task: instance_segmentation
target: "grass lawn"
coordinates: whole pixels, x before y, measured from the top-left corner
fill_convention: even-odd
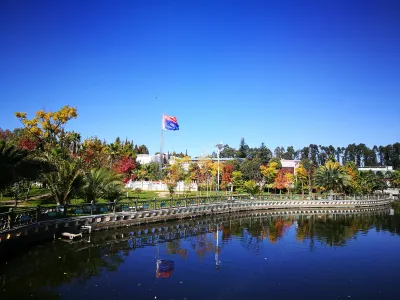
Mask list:
[[[42,188],[34,186],[30,189],[28,196],[29,197],[35,197],[43,195],[50,194],[50,190],[45,188]]]

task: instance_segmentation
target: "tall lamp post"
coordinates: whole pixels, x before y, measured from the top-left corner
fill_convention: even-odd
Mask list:
[[[219,195],[219,188],[220,174],[219,161],[219,157],[220,153],[223,149],[223,145],[222,142],[218,144],[214,147],[217,147],[217,160],[218,164],[217,181],[217,195]]]

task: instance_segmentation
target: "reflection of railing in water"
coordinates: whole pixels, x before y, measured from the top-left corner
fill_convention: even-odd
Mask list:
[[[302,211],[298,210],[264,211],[247,213],[245,212],[226,215],[216,215],[199,219],[182,221],[176,224],[172,224],[154,225],[131,227],[127,230],[122,229],[109,234],[91,235],[91,244],[87,244],[79,250],[82,250],[91,247],[96,247],[103,244],[116,244],[128,242],[131,249],[141,248],[149,246],[154,246],[158,243],[170,242],[179,239],[185,239],[202,234],[214,232],[218,225],[231,222],[247,220],[251,226],[252,222],[261,222],[269,221],[271,217],[281,217],[285,218],[296,217],[299,219],[303,217],[318,216],[334,219],[344,215],[362,215],[366,216],[378,214],[389,215],[389,208],[385,207],[376,207],[374,208],[361,209],[325,210],[306,210]]]
[[[100,228],[111,226],[120,222],[128,222],[133,224],[177,219],[182,218],[191,218],[209,214],[219,214],[230,212],[260,210],[295,209],[306,212],[316,210],[337,208],[336,209],[348,208],[354,210],[360,207],[373,207],[391,204],[392,199],[354,200],[309,200],[301,201],[297,200],[265,201],[254,200],[238,201],[230,200],[220,201],[222,198],[215,198],[215,202],[208,198],[209,203],[202,205],[200,200],[194,205],[189,205],[187,200],[184,206],[152,210],[136,211],[136,207],[132,212],[123,211],[126,204],[120,203],[109,203],[101,206],[97,205],[86,205],[86,211],[90,211],[91,214],[95,211],[99,211],[100,206],[100,214],[93,215],[80,215],[72,217],[68,212],[81,213],[81,211],[74,206],[51,208],[42,208],[11,210],[9,212],[0,214],[0,233],[16,229],[22,230],[28,226],[35,226],[36,231],[40,227],[45,227],[56,225],[62,221],[67,228],[68,223],[80,225],[94,225]],[[70,216],[70,218],[60,218],[60,216]],[[158,207],[155,199],[154,207]],[[161,202],[159,207],[163,207]]]

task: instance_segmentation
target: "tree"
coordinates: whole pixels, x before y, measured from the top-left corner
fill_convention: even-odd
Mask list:
[[[109,143],[111,144],[107,145],[107,151],[108,157],[110,164],[110,169],[111,169],[114,163],[117,158],[121,153],[121,148],[119,143]]]
[[[297,185],[300,189],[303,196],[304,196],[304,191],[307,190],[308,190],[308,184],[307,186],[308,180],[308,173],[307,171],[302,164],[299,164],[295,171],[295,180]]]
[[[98,169],[93,169],[85,173],[83,179],[83,184],[80,192],[85,200],[89,203],[93,201],[94,204],[99,198],[106,196],[110,197],[110,194],[115,194],[119,199],[118,195],[121,194],[122,186],[122,176],[114,173],[108,169],[104,168],[100,168]]]
[[[139,154],[149,154],[149,153],[148,149],[146,145],[141,145],[139,146],[138,146],[135,148],[138,155]]]
[[[236,156],[236,151],[233,147],[232,149],[228,144],[226,144],[223,146],[223,150],[220,153],[220,157],[223,158],[232,158]]]
[[[147,179],[152,181],[157,180],[161,180],[160,175],[159,168],[159,164],[155,162],[151,162],[140,167],[146,169]]]
[[[345,192],[347,193],[356,194],[354,193],[359,193],[360,188],[359,187],[359,183],[357,179],[358,175],[358,170],[353,161],[349,161],[344,165],[344,169],[348,176],[350,181],[348,186],[345,187]]]
[[[222,173],[221,188],[223,189],[227,189],[227,187],[231,184],[232,180],[233,165],[229,164],[223,164],[222,169]]]
[[[168,167],[167,170],[167,175],[165,180],[166,184],[171,196],[175,193],[175,190],[178,182],[183,179],[184,173],[184,171],[181,160],[176,160],[176,162]]]
[[[252,195],[254,195],[258,193],[259,189],[257,183],[253,180],[249,180],[244,182],[243,189],[248,193]]]
[[[242,193],[243,191],[243,185],[244,185],[242,173],[239,171],[233,171],[232,176],[232,183],[234,187],[238,193]]]
[[[399,187],[400,185],[400,172],[396,170],[389,176],[390,185],[394,187]]]
[[[285,149],[282,147],[276,147],[274,151],[275,158],[279,160],[283,158],[283,154],[285,153]]]
[[[288,146],[286,152],[282,154],[282,158],[285,159],[289,160],[293,160],[295,156],[295,151],[293,146],[289,146],[289,148]]]
[[[73,131],[72,132],[68,132],[66,135],[66,142],[68,145],[69,149],[73,155],[76,155],[78,153],[80,146],[81,142],[81,138],[80,134]]]
[[[23,179],[32,180],[38,178],[41,171],[45,171],[45,164],[40,163],[37,159],[34,159],[29,156],[29,152],[23,149],[19,149],[12,145],[10,145],[4,141],[0,141],[0,190]]]
[[[136,176],[134,173],[136,166],[134,162],[134,159],[130,157],[122,157],[116,161],[114,165],[116,172],[122,175],[123,175],[123,182],[126,183],[136,178]]]
[[[245,139],[243,138],[241,138],[240,145],[238,150],[238,154],[237,157],[242,158],[246,158],[248,154],[249,146],[245,143]]]
[[[101,168],[109,166],[108,162],[108,156],[109,156],[107,147],[106,143],[101,141],[98,137],[92,137],[91,138],[85,139],[82,144],[81,148],[79,152],[79,157],[82,161],[84,170],[88,171],[93,168]]]
[[[279,169],[280,169],[280,162],[274,161],[276,160],[271,160],[268,164],[267,166],[260,165],[260,171],[263,176],[264,176],[268,190],[269,193],[269,188],[273,188],[273,184],[275,180],[276,174],[277,174]]]
[[[280,190],[287,189],[289,189],[293,182],[293,175],[288,176],[288,173],[292,173],[290,171],[282,169],[278,169],[280,170],[278,171],[275,178],[273,187]]]
[[[260,158],[255,158],[253,159],[247,159],[242,162],[240,166],[240,170],[242,173],[245,180],[253,180],[257,182],[261,180],[262,179],[262,175],[260,172],[260,167],[262,163]]]
[[[307,173],[307,185],[309,189],[309,194],[311,194],[313,190],[313,175],[315,171],[316,167],[314,163],[309,159],[302,159],[301,162],[300,162],[306,171]]]
[[[323,189],[327,191],[332,191],[336,193],[343,191],[346,187],[350,185],[351,179],[349,175],[347,174],[345,169],[336,162],[328,161],[324,166],[320,166],[317,170],[315,176],[315,182],[316,186]]]
[[[370,194],[374,191],[382,188],[380,182],[375,174],[371,171],[359,171],[357,175],[357,179],[358,187],[359,187],[362,194]]]
[[[21,122],[28,131],[40,142],[42,146],[47,147],[48,150],[54,147],[58,147],[62,148],[66,146],[65,141],[66,133],[64,128],[66,123],[70,120],[77,117],[77,112],[76,108],[70,107],[68,104],[59,110],[54,112],[45,112],[44,110],[40,110],[35,113],[35,117],[31,119],[27,119],[27,114],[23,112],[16,112],[15,115]]]
[[[267,164],[272,158],[272,153],[270,149],[266,147],[264,143],[263,142],[259,148],[258,148],[256,153],[256,157],[260,159],[262,164]]]
[[[55,170],[47,173],[43,173],[43,178],[46,183],[47,184],[54,199],[58,205],[64,205],[69,203],[73,196],[77,194],[81,186],[82,182],[82,172],[79,165],[78,161],[73,159],[64,159],[60,154],[54,151],[44,154],[43,159],[48,163],[55,166]]]

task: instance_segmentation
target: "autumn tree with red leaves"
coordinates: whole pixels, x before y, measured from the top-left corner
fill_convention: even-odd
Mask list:
[[[134,162],[134,159],[130,157],[122,157],[114,163],[114,168],[116,172],[123,175],[123,182],[126,183],[136,178],[136,176],[133,172],[136,168],[136,166]]]
[[[291,178],[293,177],[291,172],[287,170],[281,169],[280,168],[276,175],[274,183],[274,188],[281,190],[284,189],[289,189],[292,182]]]
[[[30,137],[25,136],[21,138],[18,144],[18,147],[28,151],[32,151],[32,150],[36,149],[36,148],[38,144],[37,140],[34,140],[34,139]]]
[[[222,169],[222,173],[221,188],[225,190],[232,181],[232,179],[233,165],[229,164],[224,164]]]

